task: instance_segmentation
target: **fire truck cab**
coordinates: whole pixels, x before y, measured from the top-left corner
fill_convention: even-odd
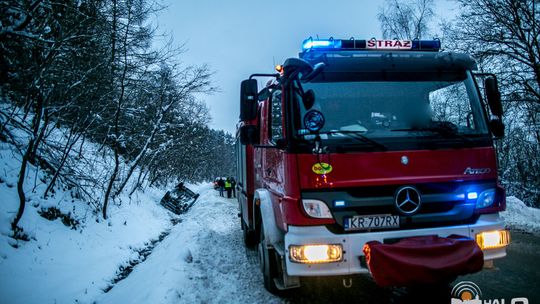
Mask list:
[[[456,276],[477,271],[494,260],[505,256],[510,236],[498,214],[505,209],[505,190],[499,185],[494,140],[503,137],[502,109],[495,75],[474,74],[476,63],[469,55],[440,51],[440,40],[365,40],[309,39],[303,42],[299,58],[289,58],[271,74],[254,74],[241,83],[240,118],[237,130],[238,196],[240,220],[246,246],[258,249],[265,286],[271,293],[300,286],[302,277],[339,276],[346,278],[360,274],[371,274],[380,286],[411,285],[452,281]],[[270,77],[265,87],[259,90],[257,77]],[[407,272],[406,279],[397,272]]]

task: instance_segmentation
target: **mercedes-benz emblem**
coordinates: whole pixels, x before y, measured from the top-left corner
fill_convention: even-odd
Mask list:
[[[411,186],[405,186],[398,189],[395,196],[395,205],[397,210],[401,213],[405,215],[412,215],[416,213],[419,209],[421,205],[421,197],[419,191],[415,188]]]

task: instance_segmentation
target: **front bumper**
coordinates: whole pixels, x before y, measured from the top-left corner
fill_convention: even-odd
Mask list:
[[[370,241],[374,241],[384,242],[385,239],[390,239],[429,235],[437,235],[441,237],[446,237],[453,234],[467,236],[474,239],[476,234],[485,231],[504,229],[504,222],[501,221],[498,214],[487,214],[481,216],[475,224],[454,226],[449,226],[437,228],[402,230],[340,234],[335,234],[331,232],[324,226],[311,226],[307,227],[293,226],[289,226],[288,232],[285,235],[285,257],[287,272],[288,276],[328,276],[362,274],[369,273],[368,268],[361,265],[360,258],[364,255],[362,249],[365,243]],[[309,244],[342,244],[343,248],[343,258],[342,262],[329,263],[323,264],[303,264],[291,262],[289,258],[289,245],[307,245]],[[485,261],[501,258],[506,256],[506,248],[498,248],[483,251]]]

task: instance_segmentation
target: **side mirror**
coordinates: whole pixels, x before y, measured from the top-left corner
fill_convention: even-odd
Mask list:
[[[240,142],[242,145],[255,144],[259,144],[259,130],[256,126],[250,125],[245,125],[240,127],[239,132]]]
[[[497,119],[491,119],[489,123],[489,127],[493,135],[496,139],[500,139],[503,137],[504,137],[505,130],[505,126],[503,122],[501,120]]]
[[[240,103],[240,120],[245,121],[254,119],[257,115],[257,104],[258,106],[257,98],[257,94],[258,90],[257,81],[254,79],[248,79],[241,82]]]
[[[492,114],[501,117],[503,113],[501,98],[496,78],[492,77],[486,78],[484,83],[485,85],[485,91],[488,103]]]

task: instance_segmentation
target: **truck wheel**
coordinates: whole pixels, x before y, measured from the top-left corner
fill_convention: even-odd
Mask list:
[[[261,271],[263,275],[264,283],[265,288],[271,293],[276,295],[280,295],[280,290],[276,286],[274,279],[277,273],[276,264],[275,254],[273,250],[269,250],[264,236],[264,227],[261,221],[260,234],[258,248],[259,258]]]
[[[256,235],[256,231],[251,230],[250,231],[248,227],[244,222],[242,218],[240,220],[243,233],[243,237],[245,246],[250,249],[254,249],[256,247],[257,243]]]

